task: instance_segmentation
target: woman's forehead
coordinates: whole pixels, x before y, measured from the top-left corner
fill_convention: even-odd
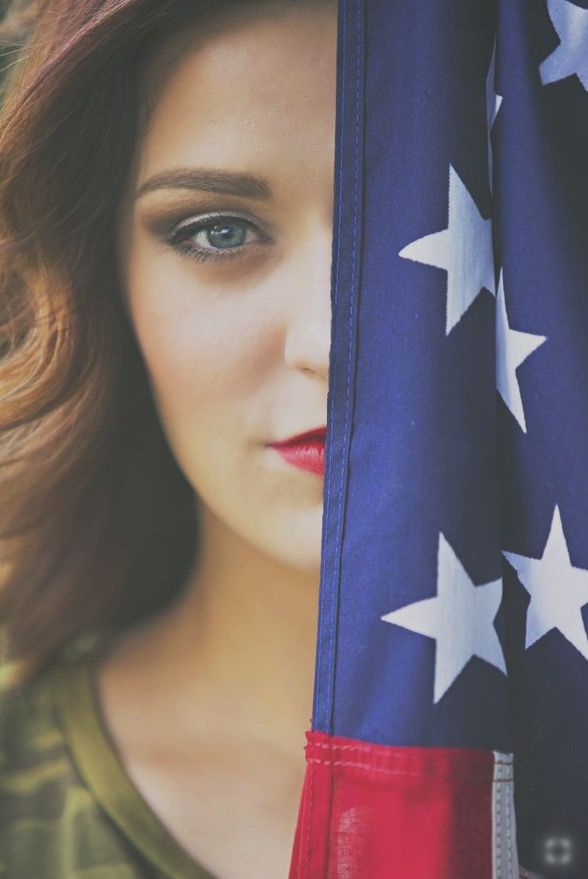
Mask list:
[[[189,39],[183,34],[180,40],[166,46],[155,65],[165,72],[151,93],[150,122],[142,141],[141,176],[158,172],[171,161],[181,166],[195,161],[230,164],[237,154],[241,164],[248,151],[271,158],[272,153],[280,154],[284,160],[290,155],[317,159],[323,150],[331,151],[335,119],[336,57],[336,19],[334,6],[305,7],[296,9],[286,5],[268,15],[223,17],[222,27],[217,23]]]

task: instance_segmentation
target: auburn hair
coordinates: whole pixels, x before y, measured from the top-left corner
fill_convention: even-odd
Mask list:
[[[144,118],[143,80],[157,49],[169,38],[240,0],[17,0],[0,36],[8,53],[0,121],[0,621],[4,660],[19,668],[21,681],[49,662],[77,635],[127,626],[164,608],[181,589],[197,551],[198,525],[194,492],[175,462],[157,417],[141,355],[123,305],[116,263],[116,220],[118,205]]]

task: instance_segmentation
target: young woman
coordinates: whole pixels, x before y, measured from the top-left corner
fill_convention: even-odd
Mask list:
[[[0,352],[0,514],[1,612],[6,658],[13,673],[0,707],[0,872],[9,879],[79,877],[216,877],[220,879],[278,879],[287,875],[304,772],[304,731],[310,729],[318,596],[330,333],[330,293],[336,69],[336,1],[314,0],[48,0],[23,10],[31,30],[6,86],[0,138]]]

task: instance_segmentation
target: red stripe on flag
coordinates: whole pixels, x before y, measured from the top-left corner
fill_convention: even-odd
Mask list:
[[[426,747],[388,747],[309,730],[306,734],[306,769],[288,879],[506,879],[518,875],[514,840],[508,827],[500,827],[498,804],[510,801],[512,790],[511,756],[478,749]],[[496,786],[502,784],[501,795],[496,797]]]

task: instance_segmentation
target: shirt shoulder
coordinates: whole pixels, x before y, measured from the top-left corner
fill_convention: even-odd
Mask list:
[[[61,670],[54,667],[40,673],[32,682],[5,689],[0,693],[0,879],[30,879],[34,877],[61,879],[86,876],[98,879],[115,876],[125,879],[144,879],[148,874],[141,869],[127,842],[115,828],[79,775],[70,753],[54,700],[54,683]]]

